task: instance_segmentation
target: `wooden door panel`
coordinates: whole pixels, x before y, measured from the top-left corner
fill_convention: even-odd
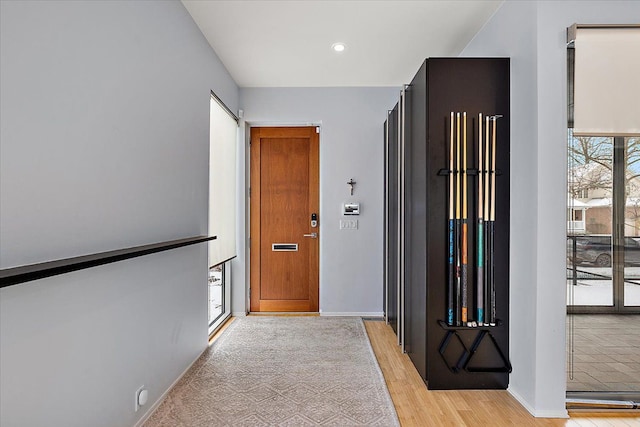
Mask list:
[[[318,240],[303,236],[319,230],[310,226],[310,216],[312,212],[318,213],[318,138],[315,128],[252,128],[251,153],[251,311],[318,311]],[[273,244],[297,244],[297,251],[273,251]]]
[[[308,286],[300,286],[307,281],[309,238],[302,237],[308,230],[307,219],[309,193],[308,154],[308,140],[296,138],[265,138],[260,140],[261,160],[261,252],[261,300],[293,300],[308,299]],[[272,245],[278,243],[298,244],[298,252],[272,251]]]

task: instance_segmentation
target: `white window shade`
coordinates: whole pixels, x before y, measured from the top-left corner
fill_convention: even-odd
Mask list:
[[[575,37],[574,118],[574,136],[629,136],[640,135],[640,26],[610,27],[577,27]]]
[[[209,235],[218,237],[209,243],[209,266],[217,265],[236,256],[236,157],[238,124],[234,118],[212,95],[211,99],[210,112],[209,197]]]

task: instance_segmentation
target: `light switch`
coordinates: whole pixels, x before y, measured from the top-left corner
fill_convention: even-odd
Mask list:
[[[344,229],[357,230],[358,228],[358,220],[354,219],[349,219],[345,220],[340,220],[340,229]]]

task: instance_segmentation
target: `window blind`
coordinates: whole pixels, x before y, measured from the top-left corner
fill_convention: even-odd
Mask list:
[[[212,94],[210,104],[210,130],[209,177],[209,235],[214,235],[218,238],[209,243],[209,267],[217,265],[236,256],[236,157],[238,124],[236,119],[218,99]]]
[[[640,116],[638,108],[640,99],[640,26],[582,26],[577,25],[575,29],[574,128],[574,136],[629,136],[640,135]]]

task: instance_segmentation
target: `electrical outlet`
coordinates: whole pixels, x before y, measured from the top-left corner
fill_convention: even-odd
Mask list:
[[[143,391],[146,391],[144,385],[143,385],[138,389],[136,390],[134,398],[135,402],[135,412],[137,412],[140,408],[142,404],[143,406],[146,402],[146,392],[144,395],[142,400],[144,400],[145,401],[141,402],[141,395]]]
[[[340,229],[358,230],[358,220],[354,219],[349,219],[345,220],[340,220]]]

